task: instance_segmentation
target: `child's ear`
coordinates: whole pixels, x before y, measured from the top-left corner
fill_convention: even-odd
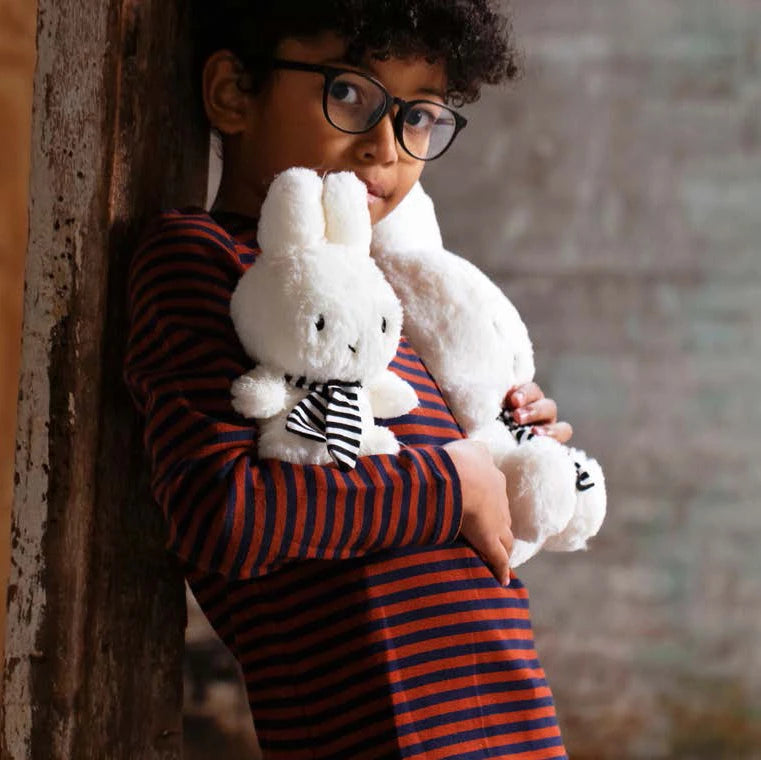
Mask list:
[[[249,95],[241,89],[239,84],[244,72],[240,63],[233,53],[221,49],[209,57],[204,66],[203,73],[203,97],[205,110],[211,125],[225,135],[237,134],[245,129]]]

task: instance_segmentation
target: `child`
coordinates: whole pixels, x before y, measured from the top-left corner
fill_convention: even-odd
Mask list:
[[[305,166],[323,171],[353,170],[366,184],[373,222],[390,213],[418,179],[426,161],[442,155],[465,123],[449,104],[476,99],[481,84],[512,78],[517,71],[506,23],[489,0],[342,0],[272,3],[255,0],[207,1],[201,23],[202,92],[206,116],[223,138],[224,172],[214,210],[169,211],[160,217],[134,258],[130,279],[131,331],[126,368],[127,383],[146,421],[145,442],[151,457],[153,491],[168,521],[170,547],[183,561],[190,584],[211,623],[241,664],[260,742],[267,758],[565,758],[550,691],[534,650],[526,589],[509,574],[510,527],[504,481],[483,446],[463,439],[434,382],[404,338],[391,368],[416,387],[421,406],[390,425],[404,446],[399,456],[362,457],[349,474],[328,466],[299,466],[256,458],[256,428],[232,411],[229,384],[250,367],[229,319],[229,298],[240,276],[256,260],[256,217],[272,177],[290,166]],[[519,420],[565,442],[571,428],[557,421],[555,405],[533,384],[513,390],[507,402]]]

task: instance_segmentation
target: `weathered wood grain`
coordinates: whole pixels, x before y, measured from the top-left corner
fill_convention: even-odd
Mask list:
[[[35,80],[29,247],[27,265],[9,603],[0,753],[1,758],[171,760],[181,755],[181,656],[185,612],[181,573],[163,549],[163,526],[147,492],[139,423],[121,380],[125,321],[125,282],[129,256],[145,220],[163,205],[202,202],[205,190],[206,138],[192,107],[186,0],[73,0],[64,4],[40,0],[38,23],[39,62]]]
[[[28,0],[0,0],[0,146],[4,147],[0,166],[0,298],[0,432],[0,549],[0,640],[4,649],[6,592],[10,558],[10,518],[13,493],[16,413],[20,359],[20,339],[22,319],[24,266],[28,231],[27,214],[30,142],[31,138],[32,86],[36,60],[36,2]]]

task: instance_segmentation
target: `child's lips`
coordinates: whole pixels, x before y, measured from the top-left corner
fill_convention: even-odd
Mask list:
[[[368,196],[368,203],[373,204],[378,202],[387,200],[391,196],[391,191],[379,184],[368,181],[361,178],[367,188]]]

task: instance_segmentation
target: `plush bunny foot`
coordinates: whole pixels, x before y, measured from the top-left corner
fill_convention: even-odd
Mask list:
[[[360,455],[387,454],[394,455],[398,453],[400,449],[399,443],[392,431],[390,429],[375,425],[363,434],[363,440],[360,449]]]
[[[515,569],[537,554],[543,547],[542,542],[531,541],[527,541],[515,538],[510,555],[510,568]]]
[[[328,465],[333,461],[325,443],[305,438],[286,431],[284,415],[280,415],[273,424],[268,421],[260,425],[260,430],[257,448],[258,457],[262,459],[279,459],[283,461],[295,463],[308,463],[320,465]]]
[[[569,453],[573,462],[578,464],[578,488],[574,513],[567,526],[558,534],[550,537],[545,543],[545,548],[552,551],[574,551],[587,548],[587,540],[598,533],[606,513],[606,491],[603,473],[597,461],[578,450],[570,449]]]
[[[506,477],[507,492],[512,520],[512,530],[515,537],[525,541],[542,543],[548,537],[559,533],[564,530],[573,516],[577,500],[575,487],[576,479],[576,470],[564,447],[553,439],[538,436],[521,444],[496,464]]]

